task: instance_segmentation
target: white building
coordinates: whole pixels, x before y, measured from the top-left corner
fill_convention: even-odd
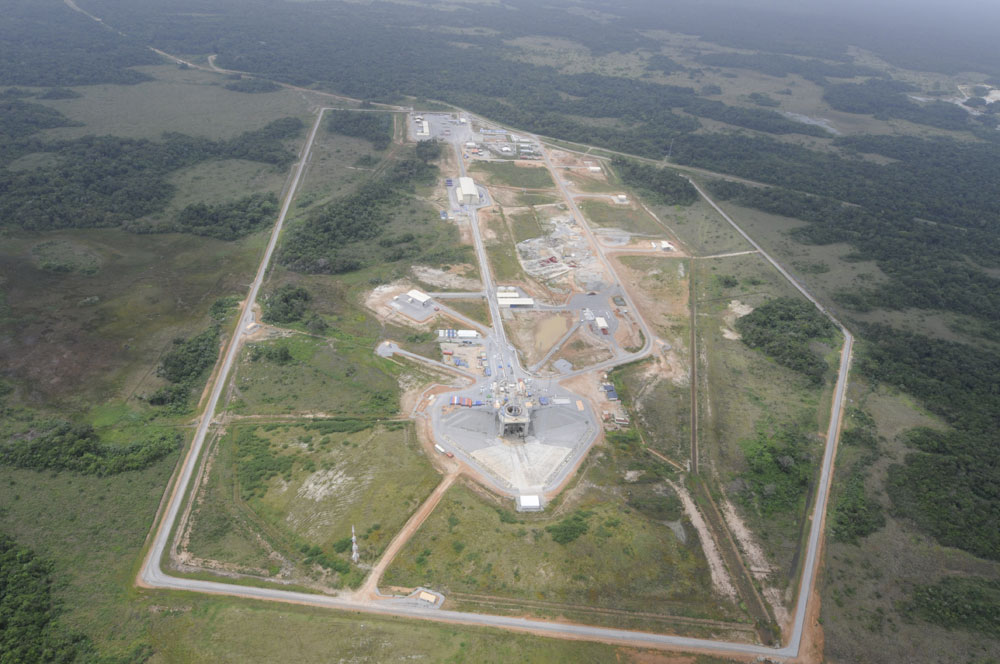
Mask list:
[[[608,324],[605,318],[601,317],[596,317],[595,323],[599,330],[604,330],[608,328]]]
[[[537,495],[519,495],[516,501],[517,507],[517,511],[541,511],[542,507],[541,502],[541,497]]]
[[[479,195],[475,184],[472,178],[468,177],[460,177],[458,190],[459,202],[466,205],[479,203]]]
[[[497,300],[500,307],[520,308],[525,308],[534,306],[534,302],[533,298],[521,297],[515,298],[504,298]]]
[[[421,306],[426,306],[430,302],[432,298],[428,295],[417,290],[411,290],[407,293],[407,297],[410,298],[410,301]]]
[[[478,338],[479,335],[477,331],[473,330],[457,330],[457,337],[463,339]]]

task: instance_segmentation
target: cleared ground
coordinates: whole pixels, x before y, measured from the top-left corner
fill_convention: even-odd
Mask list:
[[[597,226],[609,228],[616,228],[633,233],[655,236],[660,236],[664,234],[664,230],[648,213],[636,206],[634,202],[625,205],[599,200],[582,200],[579,204],[580,209],[591,223]]]
[[[469,169],[471,175],[476,178],[480,173],[486,184],[531,189],[549,189],[554,188],[555,184],[548,170],[539,164],[527,164],[523,162],[503,161],[505,162],[477,162],[471,165]]]

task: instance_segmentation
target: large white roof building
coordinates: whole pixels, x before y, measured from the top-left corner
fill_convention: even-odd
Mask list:
[[[458,190],[459,202],[463,204],[474,204],[478,203],[479,197],[478,191],[472,178],[468,177],[460,177]]]

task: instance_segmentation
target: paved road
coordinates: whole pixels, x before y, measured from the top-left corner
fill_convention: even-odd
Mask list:
[[[432,366],[443,371],[456,373],[475,381],[479,381],[482,377],[466,371],[458,367],[450,365],[444,363],[406,350],[401,348],[396,344],[390,341],[385,341],[378,346],[376,350],[377,354],[384,357],[390,357],[393,355],[401,355],[418,362]]]
[[[304,172],[318,128],[326,109],[321,109],[311,129],[264,254],[242,309],[238,323],[231,338],[222,363],[215,375],[215,381],[173,492],[170,497],[165,515],[155,536],[152,545],[140,572],[140,582],[152,585],[160,585],[166,577],[160,569],[160,562],[167,545],[170,533],[179,511],[196,465],[222,392],[242,342],[242,338],[253,321],[253,307],[272,257],[290,205]]]
[[[296,603],[477,626],[488,626],[564,638],[577,638],[633,646],[666,647],[722,653],[787,658],[796,657],[800,648],[808,599],[814,585],[816,563],[832,473],[832,468],[853,346],[853,335],[797,281],[755,242],[693,182],[700,194],[782,274],[840,328],[845,338],[835,392],[822,468],[797,603],[792,637],[787,645],[778,649],[768,647],[571,624],[563,624],[512,617],[444,611],[402,606],[372,607],[351,598],[321,596],[275,589],[239,586],[218,582],[172,577],[163,572],[161,563],[172,529],[188,488],[223,388],[240,346],[241,338],[252,319],[252,309],[270,261],[291,202],[304,171],[325,108],[320,111],[310,133],[269,242],[241,314],[240,320],[220,368],[191,446],[169,498],[165,512],[136,581],[143,586]],[[648,352],[653,341],[643,320],[638,318],[647,341],[639,356]],[[103,20],[82,10],[71,0],[64,0],[67,6],[103,24]],[[557,178],[564,195],[579,218],[583,218],[562,182]],[[624,288],[622,293],[632,310],[637,311]],[[610,274],[614,275],[603,254],[598,252]],[[586,225],[581,224],[596,246],[596,242]],[[157,51],[182,63],[176,56]],[[478,231],[473,212],[471,225]],[[484,266],[488,264],[482,254],[479,259]],[[458,157],[464,175],[464,161]]]
[[[703,198],[742,236],[794,286],[840,329],[844,337],[837,382],[835,387],[815,506],[811,518],[811,524],[800,584],[791,639],[786,649],[797,653],[801,644],[808,601],[813,588],[819,548],[825,518],[833,467],[833,459],[839,437],[843,403],[850,366],[854,338],[844,325],[803,286],[742,229],[725,211],[720,208],[694,180],[687,178]]]
[[[817,558],[831,479],[833,460],[850,362],[853,337],[808,291],[757,244],[694,183],[700,194],[787,279],[840,327],[845,337],[820,479],[801,580],[792,637],[786,646],[777,648],[582,625],[556,623],[515,617],[434,610],[419,607],[372,605],[351,597],[334,597],[170,576],[160,567],[170,536],[199,459],[212,418],[241,344],[241,338],[252,321],[252,304],[256,299],[271,259],[291,202],[301,180],[325,108],[321,110],[311,130],[264,255],[242,310],[239,322],[225,354],[191,445],[168,501],[167,506],[137,580],[141,586],[302,604],[474,626],[493,627],[563,638],[592,640],[638,647],[666,647],[722,653],[788,658],[797,656],[801,643],[808,600],[814,584]],[[587,369],[607,368],[648,354],[654,340],[643,320],[638,318],[646,340],[642,351]],[[557,179],[561,190],[579,219],[584,219],[563,183]],[[486,290],[491,311],[499,321],[497,303]],[[615,274],[602,252],[597,251],[610,276]],[[637,311],[626,289],[621,289],[629,307]],[[580,224],[596,247],[597,243],[586,224]],[[485,255],[479,255],[481,265],[488,265]],[[478,234],[473,212],[473,233]],[[480,239],[476,249],[483,249]]]
[[[578,225],[591,243],[609,278],[617,281],[617,274],[602,250],[601,245],[591,230],[577,204],[573,194],[569,190],[564,180],[559,177],[559,173],[552,164],[547,150],[543,150],[542,154],[544,162],[554,178],[563,197],[568,204],[572,213],[577,220]],[[626,288],[618,281],[621,294],[631,312],[635,312],[635,319],[638,323],[644,338],[644,344],[638,352],[621,356],[611,361],[588,369],[589,370],[598,370],[615,366],[646,356],[651,350],[654,338]],[[533,140],[540,145],[542,140],[537,136],[532,136]],[[574,375],[581,372],[573,372]]]

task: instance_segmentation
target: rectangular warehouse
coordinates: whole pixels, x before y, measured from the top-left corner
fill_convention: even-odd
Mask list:
[[[468,177],[460,177],[458,190],[459,202],[463,204],[474,204],[478,203],[479,197],[475,184],[472,178]]]

